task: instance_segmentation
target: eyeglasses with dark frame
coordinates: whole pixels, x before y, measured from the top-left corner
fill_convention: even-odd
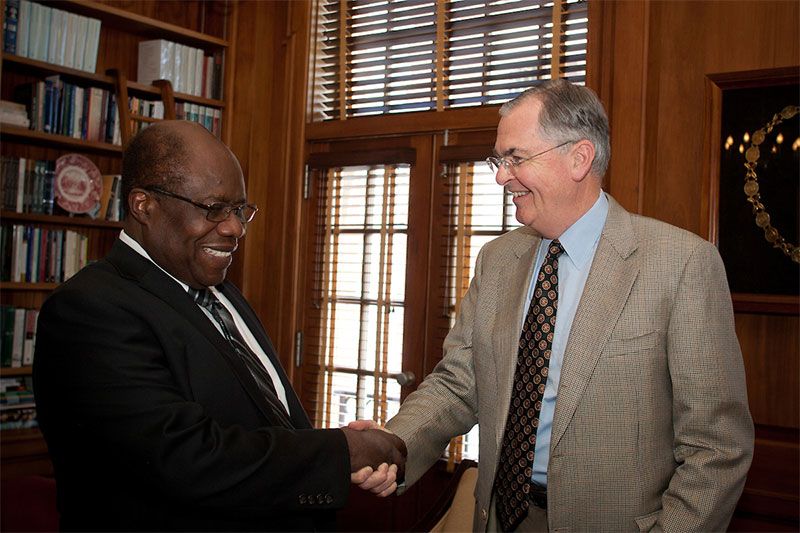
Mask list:
[[[223,203],[204,204],[165,190],[157,187],[146,187],[145,190],[157,193],[187,202],[199,208],[206,210],[206,219],[212,222],[223,222],[229,217],[231,213],[235,214],[242,224],[246,224],[252,220],[258,210],[257,205],[253,204],[230,205]]]
[[[508,155],[500,158],[492,156],[486,158],[486,162],[493,173],[499,172],[500,168],[503,167],[516,178],[519,166],[551,151],[577,141],[570,140],[528,157],[520,160],[510,159]]]

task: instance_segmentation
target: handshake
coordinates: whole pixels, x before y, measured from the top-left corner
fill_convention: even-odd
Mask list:
[[[372,492],[380,497],[385,497],[390,495],[396,490],[398,482],[402,483],[404,479],[407,451],[405,443],[399,438],[372,420],[358,420],[341,429],[345,435],[349,449],[351,468],[351,482],[356,484],[361,488]]]

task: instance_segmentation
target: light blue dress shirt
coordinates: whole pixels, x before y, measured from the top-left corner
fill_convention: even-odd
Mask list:
[[[533,482],[547,486],[547,471],[552,424],[563,357],[572,323],[582,294],[608,213],[608,201],[602,190],[599,198],[585,214],[558,238],[565,250],[559,259],[558,276],[558,306],[554,336],[545,391],[539,418],[533,466]],[[543,238],[540,246],[533,275],[529,285],[523,321],[528,309],[534,291],[539,270],[552,240]]]

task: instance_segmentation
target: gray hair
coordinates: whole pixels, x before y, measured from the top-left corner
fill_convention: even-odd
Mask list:
[[[591,167],[591,172],[601,179],[607,170],[610,157],[609,125],[607,115],[601,102],[595,93],[590,88],[576,85],[564,79],[556,79],[547,81],[523,92],[513,99],[505,103],[499,110],[500,116],[505,116],[520,103],[532,97],[538,98],[542,105],[539,117],[538,135],[553,144],[584,139],[589,140],[594,146],[596,152]]]

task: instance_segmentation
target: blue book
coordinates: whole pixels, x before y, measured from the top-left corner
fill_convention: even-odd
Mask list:
[[[3,51],[7,53],[15,54],[17,49],[17,39],[19,15],[19,0],[5,0],[4,36]]]

